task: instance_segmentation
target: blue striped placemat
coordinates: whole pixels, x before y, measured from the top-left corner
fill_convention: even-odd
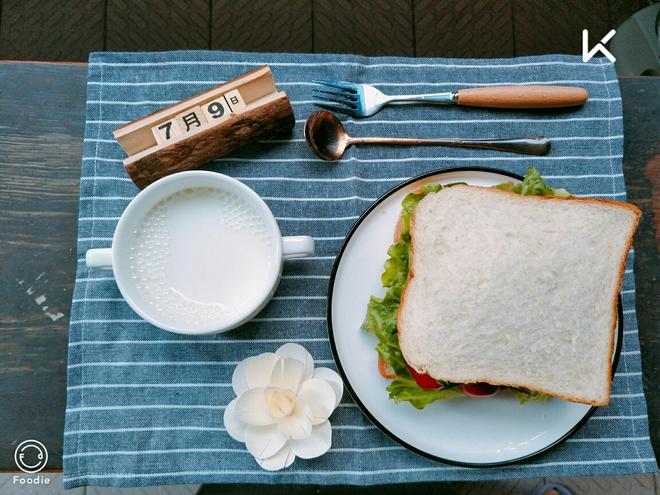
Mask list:
[[[295,55],[212,52],[180,52],[172,53],[97,53],[90,56],[84,152],[81,174],[77,274],[70,325],[63,481],[67,488],[88,484],[124,486],[184,483],[277,483],[366,484],[444,480],[467,480],[555,476],[628,474],[655,471],[657,466],[650,446],[637,331],[632,253],[627,262],[622,292],[625,327],[623,349],[609,407],[599,409],[581,430],[562,445],[528,461],[508,467],[484,469],[462,468],[436,463],[402,449],[371,425],[347,395],[333,416],[333,448],[320,459],[296,461],[289,469],[276,473],[261,471],[242,445],[232,440],[223,429],[222,410],[232,397],[231,374],[236,363],[249,355],[273,350],[286,341],[301,342],[321,364],[334,367],[327,337],[325,314],[328,281],[334,258],[349,227],[374,199],[407,178],[434,169],[461,166],[491,166],[523,174],[529,165],[536,165],[552,186],[563,187],[580,196],[627,199],[622,169],[623,133],[621,98],[614,67],[602,58],[583,64],[578,56],[552,56],[481,60],[370,58],[342,55]],[[263,64],[270,64],[278,87],[289,94],[297,118],[292,138],[253,145],[208,167],[244,181],[268,202],[285,235],[313,235],[318,248],[315,257],[287,262],[283,278],[274,300],[254,321],[228,334],[197,338],[166,333],[142,321],[122,299],[110,273],[88,270],[83,262],[86,249],[110,246],[116,221],[137,190],[122,168],[123,151],[113,138],[112,129]],[[503,84],[562,84],[584,86],[591,94],[590,100],[581,110],[534,112],[426,107],[390,107],[368,120],[344,120],[349,133],[398,136],[448,136],[474,138],[544,135],[553,141],[552,153],[543,158],[461,149],[363,147],[350,149],[341,162],[329,164],[312,157],[302,138],[303,121],[313,109],[310,80],[314,78],[366,82],[392,93],[436,92],[467,87]]]

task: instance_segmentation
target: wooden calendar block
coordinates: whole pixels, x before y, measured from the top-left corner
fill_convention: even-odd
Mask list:
[[[175,118],[183,134],[195,131],[204,126],[208,122],[200,106],[194,106],[176,116]]]
[[[224,121],[232,115],[231,109],[224,96],[223,95],[202,105],[202,110],[208,122],[214,125],[215,123]]]
[[[224,94],[224,98],[225,98],[230,108],[233,113],[238,113],[244,109],[246,105],[239,91],[237,90],[233,90]]]
[[[143,188],[162,177],[178,172],[192,169],[233,152],[254,142],[292,131],[296,122],[287,94],[277,90],[269,66],[263,66],[129,123],[113,131],[114,136],[128,156],[123,162],[127,173],[138,187]]]
[[[158,144],[162,144],[167,142],[182,134],[182,132],[178,122],[176,119],[174,119],[161,123],[156,126],[152,127],[152,132]]]

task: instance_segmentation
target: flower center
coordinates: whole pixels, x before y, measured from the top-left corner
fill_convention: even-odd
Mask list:
[[[277,418],[288,416],[293,411],[295,404],[295,396],[288,390],[279,389],[271,392],[269,398],[270,413],[272,417]]]

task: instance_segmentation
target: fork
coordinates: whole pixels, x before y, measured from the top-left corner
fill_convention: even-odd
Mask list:
[[[408,95],[386,95],[369,84],[357,84],[341,81],[313,80],[312,82],[333,90],[314,89],[314,97],[321,102],[314,103],[321,108],[346,114],[356,118],[367,117],[375,114],[388,104],[415,103],[422,103],[442,105],[458,105],[475,107],[521,109],[556,108],[583,105],[587,100],[589,95],[585,89],[577,87],[542,85],[496,86],[464,89],[440,93]]]

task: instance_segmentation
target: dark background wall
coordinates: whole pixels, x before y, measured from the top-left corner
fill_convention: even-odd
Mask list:
[[[218,49],[254,51],[347,52],[375,55],[402,55],[464,57],[505,57],[546,53],[581,53],[581,29],[588,28],[593,39],[597,40],[637,11],[651,4],[654,0],[0,0],[0,59],[71,61],[85,61],[90,51],[130,51],[188,49]]]

